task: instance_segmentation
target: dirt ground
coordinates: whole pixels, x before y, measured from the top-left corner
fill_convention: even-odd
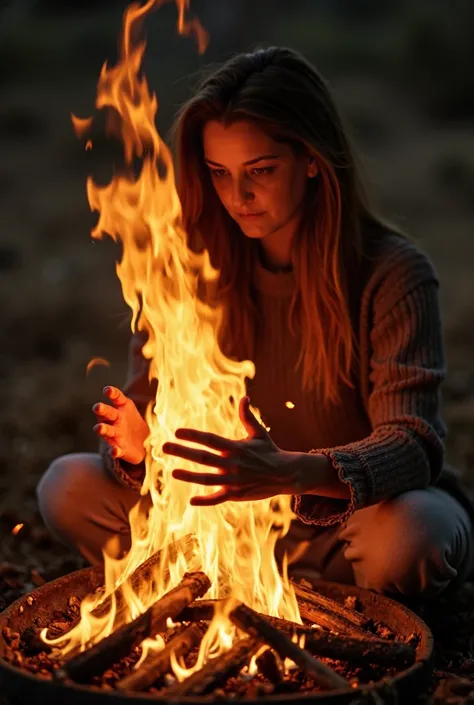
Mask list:
[[[88,235],[93,221],[85,197],[85,178],[90,169],[101,169],[101,159],[84,153],[72,132],[69,112],[84,116],[91,113],[97,68],[92,60],[86,71],[56,72],[52,61],[39,73],[9,81],[2,79],[0,109],[0,290],[1,327],[0,364],[0,610],[24,592],[45,581],[80,567],[83,563],[56,542],[43,527],[37,511],[35,496],[36,482],[52,460],[63,453],[96,449],[91,408],[105,383],[123,383],[129,326],[114,269],[114,247],[110,242],[93,243]],[[412,99],[379,79],[353,75],[333,81],[333,91],[359,138],[370,179],[386,212],[426,249],[439,272],[449,373],[444,388],[444,413],[449,429],[447,446],[450,462],[460,469],[469,485],[474,483],[474,237],[474,128],[462,125],[447,125],[431,122]],[[438,640],[437,666],[441,680],[433,702],[458,703],[474,702],[474,586],[468,584],[457,598],[443,603],[440,610],[430,618]],[[86,365],[93,356],[106,357],[111,367],[95,367],[87,377]],[[13,573],[1,569],[6,562],[14,565]],[[18,523],[23,525],[15,536],[11,532]],[[158,94],[163,104],[167,94]]]

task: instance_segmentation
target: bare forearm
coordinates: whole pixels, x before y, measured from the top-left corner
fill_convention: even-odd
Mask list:
[[[348,484],[339,479],[338,473],[328,457],[322,454],[312,453],[300,453],[298,461],[299,471],[299,479],[298,484],[300,488],[296,494],[309,494],[339,499],[350,499],[350,489]]]

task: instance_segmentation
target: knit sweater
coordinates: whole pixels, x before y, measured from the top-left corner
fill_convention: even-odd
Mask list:
[[[387,233],[375,240],[358,284],[360,303],[358,307],[356,381],[354,388],[341,383],[339,403],[327,405],[314,393],[303,391],[301,370],[296,365],[301,347],[301,341],[288,330],[288,312],[295,285],[294,273],[274,273],[255,263],[255,286],[258,291],[262,325],[257,335],[254,358],[257,375],[247,383],[251,404],[258,408],[274,442],[284,450],[324,454],[329,458],[340,479],[350,486],[350,500],[296,494],[293,503],[295,514],[305,523],[326,526],[344,522],[356,510],[391,498],[403,492],[438,484],[454,494],[472,514],[470,503],[452,474],[444,465],[444,438],[446,430],[440,412],[440,384],[446,375],[438,297],[438,278],[430,260],[410,242],[394,234]],[[124,391],[142,410],[154,395],[148,383],[148,364],[141,355],[142,339],[135,334],[131,342],[129,372]],[[139,488],[141,470],[112,458],[103,444],[105,464],[125,483]]]

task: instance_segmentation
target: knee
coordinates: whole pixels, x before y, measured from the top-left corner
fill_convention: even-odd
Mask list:
[[[70,454],[59,457],[53,461],[39,482],[36,493],[40,512],[46,525],[54,532],[58,534],[68,534],[75,524],[80,522],[81,516],[90,503],[91,487],[96,485],[98,477],[102,471],[102,464],[99,455],[83,453],[85,454]]]
[[[449,536],[451,529],[446,512],[438,512],[431,501],[429,493],[425,491],[413,491],[371,508],[369,519],[354,537],[354,542],[349,542],[345,552],[346,559],[352,560],[355,578],[358,585],[384,593],[402,594],[408,597],[424,597],[436,595],[446,588],[458,573],[449,561]]]

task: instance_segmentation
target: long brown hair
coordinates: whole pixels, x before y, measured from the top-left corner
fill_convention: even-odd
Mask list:
[[[209,252],[212,264],[220,271],[217,296],[225,311],[224,350],[234,356],[251,359],[258,321],[258,300],[252,284],[253,261],[256,256],[256,242],[245,237],[219,201],[203,158],[202,134],[204,125],[212,119],[228,124],[240,120],[255,122],[274,137],[305,149],[315,157],[319,172],[315,179],[309,179],[301,227],[295,238],[292,256],[297,285],[290,309],[290,330],[301,334],[301,354],[297,365],[302,365],[304,389],[318,388],[327,402],[338,400],[341,382],[352,386],[351,373],[356,345],[353,316],[354,292],[351,284],[364,250],[364,223],[383,224],[372,209],[360,176],[360,169],[337,110],[324,80],[313,66],[296,51],[286,48],[272,47],[234,56],[204,80],[193,97],[180,108],[172,131],[176,161],[178,189],[182,205],[184,225],[192,244],[201,241]]]

